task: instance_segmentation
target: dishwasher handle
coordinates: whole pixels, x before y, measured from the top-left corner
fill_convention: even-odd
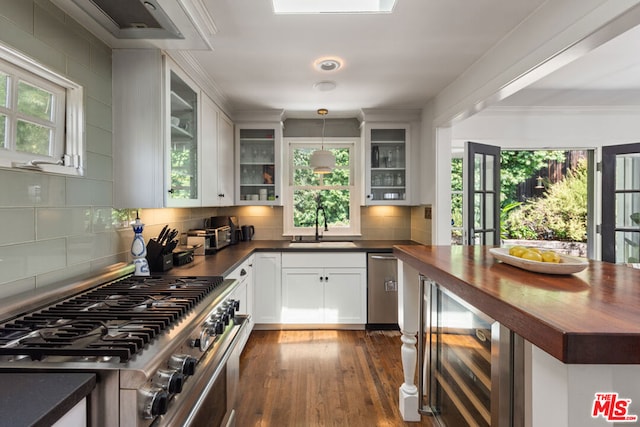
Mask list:
[[[391,255],[371,255],[371,259],[380,260],[397,260],[397,258],[395,256]]]

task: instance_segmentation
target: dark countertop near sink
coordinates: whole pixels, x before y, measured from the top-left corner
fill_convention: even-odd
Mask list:
[[[56,422],[92,391],[96,383],[96,375],[89,373],[0,373],[0,383],[4,386],[0,387],[0,425],[13,427],[30,426],[50,426]]]
[[[223,248],[215,254],[202,256],[195,256],[194,262],[181,267],[174,267],[164,274],[187,276],[226,276],[242,263],[248,256],[255,252],[286,252],[290,251],[325,252],[392,252],[394,245],[413,245],[418,243],[406,240],[354,240],[355,247],[346,248],[342,247],[304,248],[296,248],[296,244],[286,240],[252,240],[254,241],[243,242]]]

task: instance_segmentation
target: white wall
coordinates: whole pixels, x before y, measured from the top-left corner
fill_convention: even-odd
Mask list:
[[[589,109],[521,109],[509,108],[488,110],[454,125],[452,135],[453,145],[461,147],[465,140],[496,145],[506,148],[595,148],[605,145],[625,144],[640,141],[640,108],[627,108]]]

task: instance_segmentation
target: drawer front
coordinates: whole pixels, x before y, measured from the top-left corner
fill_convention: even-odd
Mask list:
[[[362,252],[302,252],[298,253],[282,252],[282,268],[366,268],[366,253]]]

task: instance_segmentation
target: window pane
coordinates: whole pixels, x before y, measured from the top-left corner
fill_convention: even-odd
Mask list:
[[[619,228],[640,228],[640,192],[636,193],[618,193],[615,195],[616,207],[616,222],[615,226]]]
[[[16,150],[18,151],[43,155],[50,155],[50,148],[49,150],[52,135],[52,131],[50,128],[29,122],[19,120],[17,123],[17,127]]]
[[[8,76],[0,71],[0,106],[5,107],[7,106],[8,81]]]
[[[53,112],[53,95],[49,92],[21,81],[18,86],[18,112],[46,120],[51,120]]]
[[[316,149],[312,148],[294,148],[294,166],[309,166],[310,157],[312,153]]]
[[[337,186],[348,186],[350,183],[349,169],[334,169],[332,172],[323,176],[323,181],[324,185]]]
[[[616,259],[616,263],[636,263],[640,262],[640,233],[632,232],[615,232],[616,240],[616,248],[615,253]]]
[[[640,155],[636,153],[629,154],[616,155],[616,190],[640,190]]]
[[[484,182],[483,177],[485,173],[484,170],[483,154],[476,153],[474,157],[474,175],[475,173],[474,180],[474,190],[479,191],[484,190]]]
[[[312,169],[308,168],[299,168],[294,170],[294,186],[316,186],[320,185],[319,175],[313,173]]]
[[[327,224],[329,228],[340,226],[349,226],[349,205],[350,195],[349,190],[294,190],[294,227],[314,227],[316,219],[317,199],[320,194],[320,203],[324,207],[327,218]],[[322,213],[320,213],[319,224],[324,225],[324,218]]]
[[[3,115],[0,115],[0,148],[7,148],[6,135],[7,117]]]
[[[350,154],[348,148],[343,148],[339,149],[332,149],[328,150],[331,151],[334,155],[336,159],[336,166],[341,167],[348,167],[349,165]]]

